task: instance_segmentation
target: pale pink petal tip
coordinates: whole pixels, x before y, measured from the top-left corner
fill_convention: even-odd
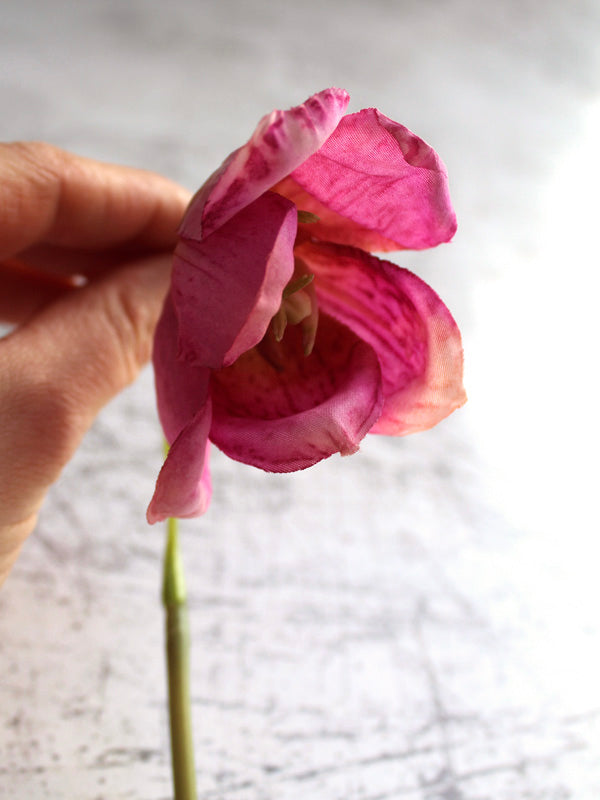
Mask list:
[[[371,432],[392,435],[404,435],[432,427],[464,403],[462,346],[459,328],[439,296],[425,282],[409,271],[357,249],[338,245],[305,242],[296,250],[314,274],[321,309],[347,325],[376,351],[381,367],[385,401],[380,419],[374,425]]]
[[[170,448],[169,453],[157,479],[154,495],[147,510],[147,521],[151,524],[170,518],[188,518],[200,516],[206,512],[210,503],[212,488],[209,465],[210,444],[207,439],[210,416],[205,407],[181,433]]]

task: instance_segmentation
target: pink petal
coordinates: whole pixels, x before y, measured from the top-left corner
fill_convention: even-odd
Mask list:
[[[462,383],[463,361],[460,333],[449,311],[432,289],[415,275],[389,262],[382,261],[360,250],[339,245],[307,242],[297,247],[297,254],[315,274],[314,283],[321,309],[347,325],[376,351],[382,369],[382,384],[385,401],[380,418],[374,425],[372,432],[394,435],[403,435],[432,427],[465,402],[466,398]]]
[[[370,252],[385,252],[405,249],[395,241],[386,238],[379,233],[355,222],[333,211],[303,189],[299,185],[293,178],[287,177],[273,187],[273,191],[291,200],[299,209],[313,213],[318,217],[318,221],[304,224],[300,223],[298,227],[298,239],[303,240],[315,238],[323,241],[327,241],[354,246]]]
[[[198,240],[207,236],[287,175],[319,148],[335,129],[349,102],[349,95],[344,90],[332,88],[313,95],[304,104],[285,111],[277,110],[262,118],[251,138],[245,145],[233,152],[195,195],[180,227],[181,236]]]
[[[213,421],[210,434],[211,440],[232,458],[273,472],[287,472],[306,468],[337,452],[345,455],[357,451],[360,442],[380,415],[382,400],[379,362],[372,348],[344,326],[321,314],[315,347],[310,357],[303,356],[301,330],[289,326],[282,342],[278,344],[271,338],[241,357],[234,365],[213,375]]]
[[[154,494],[147,511],[147,519],[150,525],[170,517],[179,518],[195,517],[205,513],[209,505],[212,491],[209,467],[209,459],[210,445],[208,441],[208,434],[211,418],[210,399],[180,434],[172,445],[158,477]]]
[[[371,250],[372,240],[364,236],[364,228],[383,238],[383,249],[389,250],[393,241],[401,248],[424,249],[450,240],[456,231],[456,219],[450,201],[446,169],[434,150],[405,127],[387,118],[376,109],[367,109],[345,116],[330,137],[319,150],[294,170],[291,176],[300,187],[337,215],[327,221],[327,234],[314,232],[314,236]]]
[[[199,367],[177,358],[178,324],[170,294],[166,300],[155,334],[153,353],[153,360],[159,417],[168,443],[173,443],[183,428],[188,425],[207,401],[209,389],[210,371],[207,367]]]
[[[208,394],[210,371],[206,368],[199,368],[176,359],[177,341],[177,323],[170,295],[166,301],[155,335],[153,358],[159,415],[167,440],[172,443],[168,456],[158,477],[154,495],[147,512],[147,519],[151,524],[169,517],[182,517],[195,516],[204,512],[208,506],[211,494],[211,483],[208,463],[209,453],[208,433],[211,418],[210,401]]]
[[[293,273],[293,246],[297,228],[297,211],[289,201],[276,194],[267,192],[202,241],[181,239],[176,247],[172,280],[172,294],[179,325],[179,356],[191,364],[220,368],[231,363],[243,352],[261,340],[272,317],[280,306],[283,289]]]

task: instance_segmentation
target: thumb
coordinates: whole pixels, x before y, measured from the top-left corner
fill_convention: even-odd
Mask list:
[[[18,551],[21,541],[33,526],[36,514],[48,488],[57,478],[101,408],[114,396],[133,381],[150,356],[154,331],[168,287],[170,255],[164,254],[145,258],[114,271],[98,281],[64,295],[0,342],[0,529],[11,530],[11,534],[0,532],[0,565]]]

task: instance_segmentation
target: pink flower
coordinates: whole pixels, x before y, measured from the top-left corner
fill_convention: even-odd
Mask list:
[[[452,316],[436,294],[415,275],[368,252],[427,248],[452,239],[456,226],[443,164],[429,145],[373,108],[343,116],[350,97],[341,89],[330,89],[312,96],[304,105],[265,116],[248,142],[229,156],[194,197],[183,220],[175,253],[171,290],[158,325],[153,356],[160,418],[171,449],[160,473],[147,516],[151,523],[170,517],[191,517],[205,512],[210,499],[209,440],[234,459],[277,473],[304,469],[335,453],[353,454],[367,432],[400,436],[432,427],[464,402],[461,337]]]

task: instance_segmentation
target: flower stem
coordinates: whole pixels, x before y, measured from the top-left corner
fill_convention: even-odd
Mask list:
[[[169,518],[167,525],[167,540],[164,558],[164,566],[162,599],[166,614],[166,646],[168,678],[172,766],[175,800],[197,800],[191,716],[189,661],[190,639],[186,592],[181,555],[179,548],[178,520]]]

